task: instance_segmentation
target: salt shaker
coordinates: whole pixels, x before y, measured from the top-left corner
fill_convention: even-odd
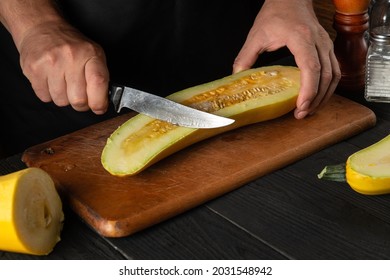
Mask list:
[[[377,102],[390,102],[390,0],[376,0],[370,11],[369,33],[370,43],[367,54],[366,63],[365,99],[368,101]]]

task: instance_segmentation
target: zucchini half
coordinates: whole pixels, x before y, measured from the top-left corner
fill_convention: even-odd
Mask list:
[[[116,129],[108,139],[101,156],[101,161],[104,168],[110,173],[117,176],[135,175],[154,163],[196,142],[239,127],[279,117],[289,112],[295,108],[296,101],[300,87],[300,72],[298,68],[289,66],[269,66],[248,70],[214,81],[193,87],[171,94],[167,98],[185,105],[214,114],[235,119],[233,124],[225,127],[209,129],[198,129],[181,127],[140,114],[133,117]]]
[[[352,189],[362,194],[369,195],[373,195],[390,194],[390,134],[388,136],[370,146],[360,150],[349,156],[346,162],[336,165],[326,166],[318,176],[321,179],[343,182],[347,182]]]
[[[390,135],[376,143],[351,155],[346,162],[346,179],[349,185],[356,191],[363,194],[372,195],[385,194],[390,193]]]

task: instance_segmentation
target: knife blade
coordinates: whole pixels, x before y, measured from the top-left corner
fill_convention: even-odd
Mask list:
[[[110,87],[109,93],[110,99],[114,105],[115,109],[118,113],[125,107],[149,116],[153,118],[162,120],[180,126],[194,128],[214,128],[226,126],[232,124],[234,120],[205,112],[183,105],[165,98],[161,97],[136,89],[120,85],[112,84]]]

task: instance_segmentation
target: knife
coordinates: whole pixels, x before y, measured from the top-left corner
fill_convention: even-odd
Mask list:
[[[149,116],[153,118],[162,120],[180,126],[194,128],[214,128],[226,126],[232,124],[234,120],[205,112],[183,105],[165,98],[148,93],[132,88],[115,84],[111,84],[109,91],[110,99],[114,105],[115,110],[119,113],[124,106],[135,111]]]

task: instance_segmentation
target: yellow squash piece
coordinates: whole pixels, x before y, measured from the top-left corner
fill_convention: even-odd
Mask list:
[[[118,128],[108,139],[101,156],[101,161],[105,169],[113,175],[123,176],[136,174],[152,164],[173,153],[194,143],[229,130],[250,124],[279,117],[294,109],[300,86],[300,72],[297,67],[281,66],[269,66],[245,71],[211,82],[183,90],[168,96],[167,98],[190,107],[218,115],[235,119],[235,123],[226,127],[210,129],[197,129],[181,127],[140,114],[130,119]]]
[[[355,153],[349,157],[346,163],[346,179],[349,185],[356,191],[363,194],[372,195],[386,194],[390,193],[390,135],[380,141],[370,146]]]
[[[51,178],[44,170],[37,168],[28,168],[23,170],[0,177],[0,250],[37,255],[45,255],[51,252],[55,245],[60,239],[60,234],[64,217],[62,209],[62,203]]]

